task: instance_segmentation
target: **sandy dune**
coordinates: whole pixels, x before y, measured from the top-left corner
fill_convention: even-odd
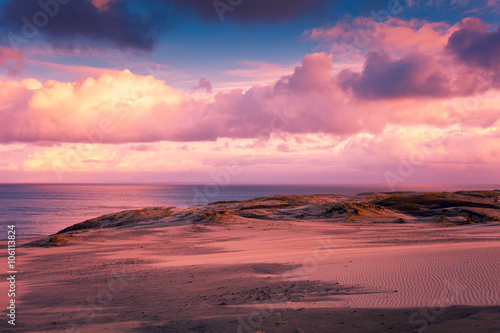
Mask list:
[[[26,240],[18,255],[19,267],[18,325],[13,329],[2,322],[4,331],[38,332],[45,331],[74,332],[324,332],[497,332],[500,327],[500,256],[499,190],[453,193],[416,193],[366,194],[354,196],[319,195],[315,196],[283,196],[184,208],[162,207],[116,213],[89,220],[68,228],[53,236]],[[4,303],[7,284],[1,281],[1,298]]]

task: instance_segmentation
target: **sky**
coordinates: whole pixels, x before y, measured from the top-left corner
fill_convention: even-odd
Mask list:
[[[496,0],[314,0],[145,0],[0,0],[0,183],[114,183],[203,182],[225,186],[230,183],[321,183],[336,184],[471,183],[500,184],[500,1]]]

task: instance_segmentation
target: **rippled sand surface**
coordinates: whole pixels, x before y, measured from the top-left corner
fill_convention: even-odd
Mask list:
[[[497,191],[456,193],[409,193],[387,194],[370,193],[352,196],[325,195],[264,197],[246,201],[225,202],[187,207],[156,207],[118,212],[85,221],[49,237],[20,240],[24,245],[18,249],[18,269],[22,278],[18,283],[18,326],[3,331],[10,332],[135,332],[139,331],[164,332],[342,332],[497,332],[500,325],[500,264],[500,227]],[[0,299],[4,301],[8,284],[0,281]]]

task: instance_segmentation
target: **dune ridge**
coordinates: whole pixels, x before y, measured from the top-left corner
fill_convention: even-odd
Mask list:
[[[126,225],[148,221],[162,220],[167,217],[175,217],[171,220],[184,219],[187,223],[210,222],[221,222],[230,217],[241,217],[251,219],[280,220],[345,220],[365,222],[387,222],[404,223],[407,219],[414,220],[425,216],[426,221],[455,223],[460,224],[500,221],[500,190],[492,191],[473,191],[417,193],[412,192],[366,193],[355,195],[317,195],[299,196],[287,195],[255,198],[247,201],[229,201],[215,202],[204,206],[200,205],[188,207],[153,207],[135,210],[128,210],[93,218],[61,230],[56,234],[61,234],[79,230],[120,227]]]

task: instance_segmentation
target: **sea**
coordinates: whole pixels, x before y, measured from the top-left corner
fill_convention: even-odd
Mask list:
[[[480,185],[468,184],[452,185],[448,184],[416,185],[399,184],[392,188],[385,184],[332,185],[316,184],[214,184],[0,184],[0,239],[6,239],[8,226],[14,224],[17,237],[30,237],[50,235],[64,228],[91,218],[124,210],[158,206],[187,206],[220,201],[245,200],[257,197],[277,195],[343,194],[352,195],[366,192],[423,191],[495,190],[500,189],[500,185]]]

